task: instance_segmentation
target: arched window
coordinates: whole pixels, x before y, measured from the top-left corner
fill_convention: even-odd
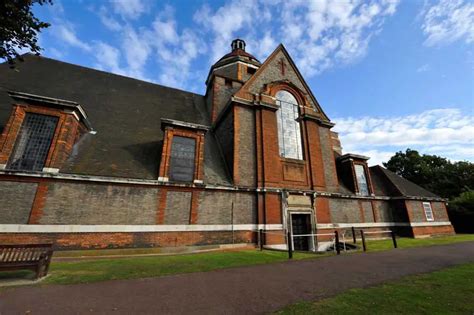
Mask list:
[[[296,98],[290,93],[284,90],[280,90],[276,94],[277,105],[279,106],[277,113],[278,134],[279,144],[279,151],[281,156],[286,158],[303,159],[301,140],[301,131],[300,124],[297,120],[299,113],[298,104]]]

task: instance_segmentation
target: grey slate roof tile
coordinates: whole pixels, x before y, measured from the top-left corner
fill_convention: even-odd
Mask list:
[[[160,162],[163,133],[160,126],[160,118],[166,118],[210,126],[209,116],[206,111],[204,96],[126,77],[92,69],[30,54],[24,54],[24,62],[18,62],[16,69],[12,69],[5,63],[0,65],[0,132],[4,127],[11,112],[11,106],[14,102],[7,92],[16,91],[73,101],[82,105],[88,116],[97,134],[88,134],[77,143],[70,158],[60,171],[64,173],[144,179],[157,179]],[[215,147],[218,142],[210,140],[205,153],[205,168],[209,173],[208,182],[223,184],[231,184],[226,174],[225,166]]]

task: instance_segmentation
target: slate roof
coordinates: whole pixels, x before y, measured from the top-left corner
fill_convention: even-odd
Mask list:
[[[377,166],[370,167],[371,177],[376,195],[398,196],[411,197],[418,197],[441,198],[435,194],[396,174],[381,166],[377,165]]]
[[[210,126],[209,115],[206,110],[204,96],[126,77],[92,69],[30,54],[24,54],[24,62],[18,62],[15,69],[11,69],[6,63],[0,65],[0,133],[4,127],[11,112],[12,99],[6,91],[15,91],[68,100],[81,104],[89,117],[92,127],[98,134],[87,134],[75,145],[72,155],[61,170],[62,173],[146,179],[157,179],[160,162],[163,133],[160,124],[160,118],[166,118]],[[206,136],[205,161],[206,182],[214,184],[230,185],[229,178],[212,132],[208,132]]]

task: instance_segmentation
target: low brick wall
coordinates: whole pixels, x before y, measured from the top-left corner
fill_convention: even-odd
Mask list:
[[[223,231],[209,232],[120,232],[116,233],[112,232],[86,233],[0,233],[0,244],[45,243],[53,243],[56,250],[87,249],[120,248],[165,247],[192,246],[229,244],[236,243],[257,243],[257,233],[252,231]]]
[[[413,227],[413,234],[415,238],[420,237],[426,236],[447,235],[454,235],[455,233],[454,229],[452,225],[448,225],[446,226],[435,226],[417,227]]]

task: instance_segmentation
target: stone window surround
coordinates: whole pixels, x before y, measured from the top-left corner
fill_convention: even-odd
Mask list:
[[[169,177],[172,141],[174,136],[186,137],[195,139],[196,145],[194,175],[193,184],[204,184],[204,138],[205,134],[209,128],[206,126],[167,119],[162,119],[161,122],[164,133],[163,146],[159,171],[159,175],[158,180],[164,182],[169,182]]]
[[[89,123],[81,120],[81,116],[85,115],[80,107],[78,113],[75,109],[62,108],[61,104],[55,103],[58,107],[51,107],[49,102],[53,102],[53,99],[41,97],[23,93],[10,92],[12,98],[25,99],[26,101],[14,103],[10,116],[0,137],[0,169],[6,169],[9,160],[12,153],[21,127],[27,113],[31,113],[58,117],[58,121],[46,159],[42,170],[43,172],[58,173],[63,161],[66,159],[70,152],[74,143],[78,139],[77,134],[86,132],[92,130]],[[78,123],[73,125],[72,134],[67,125],[71,120]],[[64,141],[65,138],[71,139],[71,135],[73,143],[65,143],[70,141]],[[71,102],[72,106],[76,108],[80,105]]]

